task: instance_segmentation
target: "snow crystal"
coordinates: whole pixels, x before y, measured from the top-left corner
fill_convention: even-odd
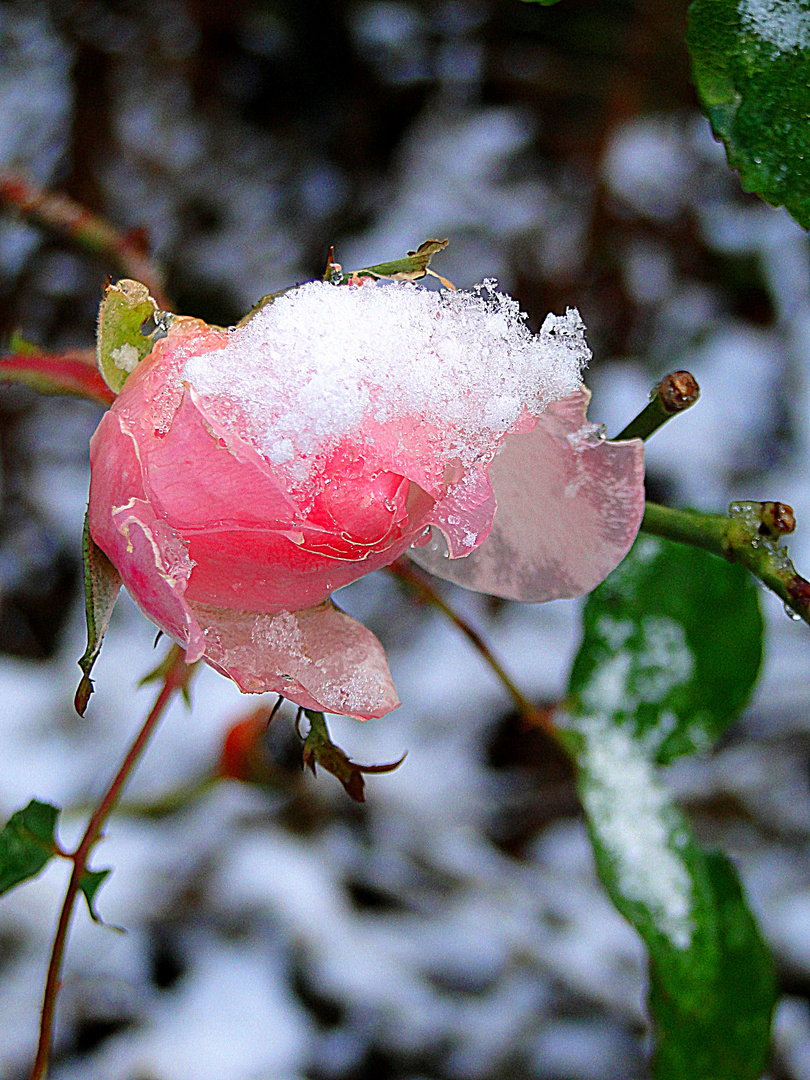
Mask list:
[[[130,344],[126,343],[112,350],[110,355],[116,367],[125,372],[130,373],[134,370],[140,359],[137,349]]]
[[[810,48],[810,10],[793,0],[741,0],[738,9],[744,28],[773,45],[779,52],[788,52],[798,48],[803,50]]]
[[[577,719],[576,726],[585,738],[583,800],[597,837],[613,862],[619,891],[628,900],[642,903],[650,912],[656,929],[663,934],[678,948],[688,948],[693,932],[691,879],[680,852],[684,835],[678,815],[671,806],[670,797],[640,745],[627,729],[600,717]]]
[[[233,403],[244,412],[260,449],[273,464],[308,471],[345,436],[362,442],[370,427],[414,419],[439,433],[446,462],[459,457],[466,465],[492,452],[502,434],[528,412],[538,416],[550,402],[573,393],[580,385],[580,373],[590,356],[579,315],[571,308],[565,316],[549,316],[538,334],[531,334],[515,300],[499,293],[490,280],[471,292],[431,291],[406,283],[390,283],[364,289],[314,282],[291,291],[257,312],[245,325],[231,330],[226,347],[187,359],[182,376],[202,398]]]

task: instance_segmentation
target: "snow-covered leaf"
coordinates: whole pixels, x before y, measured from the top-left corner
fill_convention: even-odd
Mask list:
[[[691,947],[682,953],[645,936],[651,957],[648,1006],[655,1026],[656,1040],[652,1069],[654,1080],[758,1080],[765,1069],[769,1053],[771,1020],[775,1001],[776,986],[771,958],[741,892],[737,873],[729,861],[719,853],[705,853],[695,848],[690,864],[695,883],[694,919],[696,928]],[[616,896],[613,901],[623,910]]]
[[[650,759],[664,765],[681,754],[708,749],[745,705],[756,681],[762,659],[763,623],[756,586],[744,568],[697,549],[644,535],[637,541],[627,558],[589,597],[584,613],[584,637],[570,676],[571,710],[588,715],[600,715],[625,726],[644,743]]]
[[[739,171],[744,190],[758,194],[775,206],[783,205],[804,228],[810,227],[810,126],[810,6],[806,0],[696,0],[690,8],[687,42],[692,58],[695,83],[715,136],[723,140],[730,164]]]
[[[756,680],[762,655],[762,620],[756,592],[743,569],[701,551],[644,536],[638,540],[625,561],[590,597],[584,612],[585,636],[573,666],[561,735],[578,762],[580,794],[590,830],[599,874],[614,904],[643,937],[650,954],[649,1012],[655,1038],[653,1069],[656,1080],[757,1080],[767,1057],[774,988],[771,961],[743,898],[735,872],[722,856],[704,853],[692,838],[687,822],[672,800],[657,766],[679,755],[709,747],[742,708]]]
[[[649,951],[649,1012],[654,1034],[653,1071],[654,1080],[758,1080],[767,1061],[771,1016],[776,997],[771,958],[744,900],[735,869],[721,854],[703,852],[694,841],[680,812],[675,808],[640,743],[623,728],[580,718],[577,725],[584,738],[580,791],[588,819],[599,874],[615,906],[639,932]]]
[[[144,284],[126,278],[106,288],[99,313],[97,344],[97,356],[98,368],[107,384],[114,393],[119,393],[129,375],[137,365],[151,350],[156,340],[165,333],[166,316],[158,311],[157,306]]]
[[[18,884],[38,874],[58,851],[55,839],[55,828],[59,812],[55,806],[32,799],[26,807],[14,813],[0,833],[0,894],[5,893]]]

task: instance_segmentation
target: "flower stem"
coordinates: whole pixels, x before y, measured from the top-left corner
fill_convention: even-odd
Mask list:
[[[674,509],[647,502],[641,528],[645,532],[707,550],[732,562],[740,562],[782,600],[785,605],[810,625],[810,582],[797,573],[785,547],[780,546],[781,537],[796,527],[792,509],[784,503],[766,502],[733,503],[727,515],[701,512],[687,509]]]
[[[615,438],[619,440],[638,438],[645,440],[673,416],[691,407],[698,399],[700,392],[697,382],[688,371],[679,370],[669,374],[658,384],[654,387],[647,405]]]
[[[162,688],[152,708],[98,806],[91,816],[83,837],[75,851],[67,856],[74,864],[56,930],[44,989],[38,1049],[30,1080],[45,1080],[51,1047],[55,1006],[68,932],[73,910],[91,851],[101,835],[103,827],[114,809],[123,787],[137,764],[168,703],[176,691],[187,687],[194,667],[185,664],[182,649],[175,644],[171,650]]]
[[[106,259],[122,276],[134,278],[146,285],[160,309],[170,309],[171,305],[164,291],[163,275],[157,266],[144,251],[144,245],[130,234],[124,234],[62,193],[49,192],[14,171],[7,170],[0,173],[0,200],[15,209],[26,219],[49,230],[65,236],[78,247],[89,253]]]
[[[517,710],[527,723],[549,727],[548,711],[534,706],[522,693],[493,653],[481,635],[448,605],[431,584],[418,572],[408,565],[403,558],[388,566],[387,570],[418,594],[420,598],[439,610],[464,634],[484,659],[510,695]]]

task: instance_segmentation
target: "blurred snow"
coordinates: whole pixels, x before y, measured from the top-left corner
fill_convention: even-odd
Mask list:
[[[569,799],[560,817],[546,758],[492,767],[491,747],[512,703],[466,639],[379,574],[340,593],[339,602],[383,637],[404,706],[382,722],[331,721],[332,735],[356,761],[390,761],[409,751],[399,771],[367,778],[367,805],[356,808],[331,777],[292,774],[265,791],[226,781],[161,818],[136,815],[134,808],[195,784],[215,766],[226,729],[256,705],[208,669],[195,680],[191,714],[179,703],[168,713],[94,855],[93,867],[115,867],[97,898],[100,915],[127,934],[99,926],[77,909],[59,1004],[53,1080],[266,1080],[457,1080],[618,1080],[644,1077],[645,955],[639,939],[609,903],[596,877],[587,833]],[[145,39],[137,14],[100,3],[73,6],[79,33],[106,57],[112,140],[99,181],[110,217],[125,227],[147,224],[160,259],[236,310],[310,273],[304,253],[327,243],[338,211],[352,211],[338,256],[347,268],[398,255],[430,236],[453,238],[438,270],[464,287],[492,274],[508,289],[519,267],[565,283],[586,260],[594,192],[569,172],[542,168],[534,154],[541,125],[529,105],[481,89],[487,67],[477,34],[496,7],[488,3],[354,2],[348,29],[365,63],[409,99],[414,113],[385,173],[372,171],[359,186],[311,113],[305,131],[268,133],[247,111],[197,107],[193,85],[219,76],[192,70],[199,39],[189,5],[163,5],[164,33]],[[619,221],[634,225],[614,245],[619,281],[648,319],[650,347],[592,364],[593,416],[615,433],[643,406],[652,383],[674,367],[693,369],[703,390],[701,403],[654,436],[648,454],[650,477],[673,501],[720,509],[734,498],[779,498],[794,505],[801,527],[790,547],[800,566],[810,568],[810,273],[806,235],[783,213],[744,198],[703,118],[661,114],[625,121],[611,133],[601,158],[601,180]],[[769,640],[763,676],[743,721],[715,756],[678,763],[666,774],[704,842],[732,853],[789,992],[776,1013],[774,1078],[810,1079],[810,878],[807,755],[810,744],[810,636],[763,592]],[[151,650],[155,631],[125,597],[119,605],[94,675],[97,690],[84,721],[71,710],[84,623],[77,607],[60,656],[43,665],[0,659],[0,811],[4,817],[34,796],[65,806],[62,841],[73,842],[155,692],[135,685],[166,647]],[[5,4],[0,12],[0,161],[54,184],[69,166],[72,52],[44,4]],[[30,1063],[47,952],[67,874],[54,865],[0,903],[0,1075],[21,1079]],[[527,696],[542,702],[562,694],[579,632],[577,603],[493,606],[486,598],[448,589],[453,604],[482,632]],[[83,516],[91,409],[51,402],[22,421],[16,434],[41,457],[27,493],[77,543]],[[44,325],[57,327],[87,288],[80,259],[41,247],[38,231],[0,217],[2,288],[38,280]],[[705,277],[683,270],[680,230],[691,229],[705,258],[751,259],[775,314],[759,322],[728,306]],[[295,43],[282,16],[250,5],[233,35],[259,64],[286,62]],[[253,76],[233,67],[227,83],[235,95]],[[511,850],[495,824],[520,832],[525,817],[530,824]],[[551,67],[544,52],[531,62],[541,75]]]

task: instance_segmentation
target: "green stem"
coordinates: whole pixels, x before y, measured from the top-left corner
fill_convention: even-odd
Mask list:
[[[647,502],[641,528],[645,532],[706,550],[733,562],[740,562],[782,600],[784,604],[810,625],[810,583],[796,571],[785,547],[780,546],[781,534],[792,529],[793,517],[789,507],[778,503],[734,503],[728,516],[685,509],[674,509]]]
[[[697,401],[700,393],[697,382],[689,372],[681,370],[668,374],[653,390],[648,404],[615,438],[619,440],[638,438],[645,440],[676,414],[687,409]]]
[[[43,997],[40,1031],[37,1053],[30,1080],[43,1080],[47,1072],[52,1040],[54,1013],[66,943],[73,910],[92,849],[100,837],[105,823],[115,807],[124,785],[139,760],[171,697],[187,685],[193,669],[184,662],[182,649],[175,645],[169,654],[171,661],[164,676],[162,688],[151,710],[88,824],[79,846],[69,857],[74,864],[55,934]]]

